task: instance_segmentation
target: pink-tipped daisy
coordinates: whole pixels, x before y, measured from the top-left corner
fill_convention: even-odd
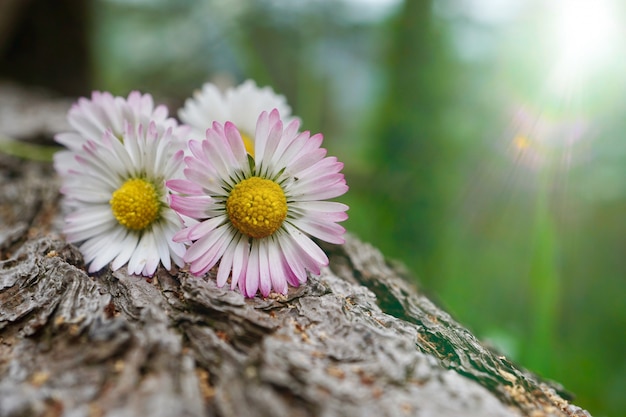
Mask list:
[[[263,111],[278,110],[286,122],[290,121],[291,109],[283,95],[278,95],[269,87],[259,88],[253,80],[247,80],[240,85],[227,89],[223,92],[215,85],[211,83],[204,84],[201,90],[194,93],[194,97],[187,99],[183,108],[178,111],[180,120],[190,126],[192,130],[192,138],[203,138],[207,129],[211,128],[214,122],[224,123],[230,121],[238,128],[248,152],[252,154],[254,150],[253,140],[258,116]]]
[[[107,130],[114,136],[121,139],[124,133],[126,124],[136,126],[153,122],[159,131],[163,132],[169,128],[173,129],[175,136],[184,140],[188,139],[183,135],[190,129],[186,126],[179,126],[176,119],[168,117],[168,108],[162,104],[155,107],[153,97],[149,94],[142,94],[137,91],[132,91],[127,98],[114,96],[108,92],[93,91],[91,99],[81,98],[69,109],[67,119],[74,131],[60,133],[55,136],[55,140],[70,150],[55,153],[54,164],[58,173],[64,175],[73,164],[71,151],[80,152],[84,143],[89,140],[99,142]]]
[[[278,111],[260,113],[254,135],[254,158],[247,153],[240,131],[230,121],[223,125],[216,122],[206,133],[206,141],[189,141],[190,156],[185,157],[185,179],[168,180],[167,186],[178,194],[171,195],[171,207],[181,214],[201,221],[184,229],[174,236],[175,241],[192,242],[184,257],[193,275],[203,275],[220,262],[217,271],[217,284],[222,287],[231,276],[230,288],[238,287],[245,296],[254,297],[258,290],[265,297],[272,291],[285,294],[289,284],[296,287],[307,280],[307,271],[317,275],[328,262],[327,256],[309,236],[333,243],[343,243],[344,228],[336,223],[347,219],[347,205],[337,202],[323,201],[343,194],[349,189],[341,172],[343,165],[334,157],[326,157],[326,150],[321,147],[322,134],[310,136],[309,132],[298,133],[299,121],[295,120],[284,127]]]
[[[62,176],[63,184],[61,190],[65,197],[67,214],[63,231],[68,241],[78,245],[91,272],[96,272],[110,263],[114,271],[128,263],[128,273],[152,276],[160,263],[167,269],[171,269],[172,261],[179,266],[183,266],[184,244],[172,242],[172,236],[183,227],[180,218],[169,206],[165,180],[182,176],[182,170],[184,151],[177,145],[181,141],[172,136],[172,127],[161,133],[156,123],[152,122],[148,125],[126,123],[126,128],[119,139],[111,130],[107,130],[99,141],[89,139],[84,142],[80,152],[68,151],[74,161],[70,169]]]

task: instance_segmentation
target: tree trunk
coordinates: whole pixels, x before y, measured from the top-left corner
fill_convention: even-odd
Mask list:
[[[27,161],[0,154],[0,416],[436,416],[590,416],[587,412],[567,402],[569,398],[558,385],[544,381],[482,345],[479,340],[415,288],[404,269],[385,260],[378,250],[348,234],[345,246],[323,245],[331,264],[301,288],[291,288],[286,296],[245,299],[237,292],[216,287],[214,275],[198,279],[181,270],[172,274],[162,269],[151,279],[128,275],[124,269],[87,275],[79,252],[59,235],[61,216],[58,209],[58,183],[50,163]]]

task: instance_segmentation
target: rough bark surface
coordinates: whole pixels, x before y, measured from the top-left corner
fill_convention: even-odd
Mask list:
[[[462,416],[590,416],[587,412],[569,403],[559,386],[544,381],[493,352],[414,287],[402,268],[385,260],[378,250],[349,235],[344,246],[325,245],[331,264],[301,288],[291,288],[287,296],[245,299],[239,293],[216,287],[213,275],[204,279],[192,277],[184,271],[159,271],[151,280],[126,274],[124,269],[113,272],[106,270],[91,276],[85,273],[80,253],[59,235],[58,184],[50,164],[23,161],[0,155],[0,416]]]

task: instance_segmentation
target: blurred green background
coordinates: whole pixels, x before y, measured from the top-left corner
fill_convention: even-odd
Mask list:
[[[85,82],[70,93],[87,96],[92,88],[125,95],[133,88],[152,93],[158,101],[170,103],[172,113],[205,81],[237,83],[249,77],[285,95],[306,130],[324,133],[326,147],[344,163],[350,191],[342,200],[351,205],[347,229],[408,266],[417,278],[415,283],[483,339],[523,366],[562,384],[576,395],[575,402],[596,416],[626,416],[626,142],[622,128],[626,130],[626,3],[619,0],[95,0],[88,2],[63,1],[54,6],[81,11],[74,22],[83,25]]]

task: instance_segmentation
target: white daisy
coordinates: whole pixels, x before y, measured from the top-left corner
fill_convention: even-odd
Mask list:
[[[153,97],[149,94],[142,94],[137,91],[132,91],[127,98],[115,96],[107,92],[93,91],[91,99],[81,98],[69,109],[67,119],[74,131],[61,133],[55,135],[55,140],[66,147],[69,151],[61,151],[56,153],[54,159],[54,165],[58,173],[64,176],[73,164],[73,157],[71,151],[80,152],[84,143],[88,140],[99,142],[104,134],[108,129],[116,138],[122,138],[126,123],[136,126],[153,122],[161,133],[171,127],[174,132],[174,136],[186,140],[185,134],[190,130],[188,126],[179,126],[177,121],[173,118],[168,117],[168,110],[166,106],[160,105],[155,107]]]
[[[333,243],[343,243],[344,228],[336,223],[347,219],[347,206],[337,202],[321,201],[343,195],[348,188],[341,170],[344,166],[333,157],[326,157],[326,150],[320,147],[323,136],[297,132],[300,124],[296,119],[284,127],[278,111],[261,113],[254,134],[254,158],[246,152],[240,132],[233,123],[228,122],[224,125],[216,122],[206,133],[206,141],[189,141],[190,156],[185,157],[185,179],[168,180],[167,186],[178,194],[171,195],[171,207],[181,214],[201,221],[175,234],[174,241],[192,242],[183,259],[190,264],[190,272],[196,275],[203,275],[219,262],[217,273],[217,284],[222,287],[231,276],[231,288],[238,286],[245,296],[254,297],[259,290],[264,297],[272,290],[285,294],[288,283],[296,287],[307,280],[307,271],[319,275],[321,266],[327,265],[328,258],[309,236]]]
[[[63,177],[61,192],[71,202],[63,231],[68,241],[78,245],[91,272],[96,272],[111,262],[111,269],[116,270],[127,263],[130,274],[153,275],[160,263],[167,269],[171,269],[171,260],[181,267],[185,248],[183,244],[173,242],[172,237],[183,226],[180,218],[168,205],[168,194],[164,182],[181,174],[183,151],[176,144],[180,141],[173,136],[171,127],[161,133],[156,123],[134,125],[127,122],[120,139],[112,130],[106,130],[100,140],[87,139],[79,152],[68,151],[75,161]]]
[[[194,93],[194,97],[187,99],[183,108],[179,110],[179,119],[192,128],[192,138],[203,138],[207,129],[212,127],[213,122],[226,123],[227,121],[233,123],[239,130],[248,152],[252,153],[254,149],[252,142],[258,116],[263,111],[278,110],[286,122],[290,120],[291,109],[283,95],[278,95],[269,87],[259,88],[254,81],[248,80],[236,87],[230,88],[223,92],[215,85],[210,83],[204,84],[201,90]]]

